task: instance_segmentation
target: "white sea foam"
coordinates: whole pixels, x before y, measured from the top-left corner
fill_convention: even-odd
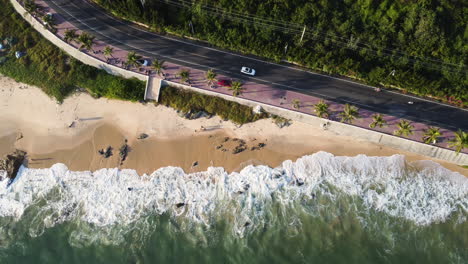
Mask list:
[[[279,167],[274,169],[264,166],[248,166],[239,173],[228,174],[221,168],[209,168],[206,172],[187,174],[180,168],[170,167],[161,168],[150,175],[139,176],[134,170],[102,169],[95,172],[71,172],[64,164],[56,164],[49,169],[34,169],[22,168],[14,182],[8,185],[8,178],[0,182],[0,216],[20,219],[27,208],[42,200],[48,201],[38,209],[44,216],[42,221],[46,227],[75,217],[97,226],[107,226],[115,224],[128,224],[148,214],[169,214],[173,217],[185,219],[208,226],[221,219],[231,222],[236,233],[242,233],[248,223],[249,228],[262,226],[266,220],[267,210],[277,203],[283,208],[295,206],[299,200],[313,201],[316,193],[327,192],[331,196],[345,193],[360,198],[367,209],[381,211],[392,216],[405,218],[421,225],[444,221],[455,211],[466,216],[468,205],[468,179],[458,173],[452,172],[433,162],[418,162],[408,165],[400,154],[389,157],[368,157],[364,155],[353,157],[336,157],[329,153],[321,152],[294,161],[286,161]],[[333,186],[338,192],[332,193],[327,186]]]

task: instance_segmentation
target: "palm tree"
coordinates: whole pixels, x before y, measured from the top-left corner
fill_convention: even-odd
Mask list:
[[[33,0],[26,0],[24,4],[25,10],[31,14],[36,14],[37,10],[37,6]]]
[[[44,25],[45,29],[46,28],[52,29],[54,26],[54,19],[52,15],[50,14],[45,14],[42,18]]]
[[[293,99],[292,101],[292,105],[294,109],[299,109],[301,107],[301,103],[299,99]]]
[[[113,48],[109,46],[106,46],[103,51],[104,56],[109,57],[113,57]]]
[[[138,66],[138,60],[141,59],[141,56],[137,55],[136,52],[132,52],[134,51],[127,53],[127,60],[126,64],[131,67],[134,66],[134,67]]]
[[[317,115],[318,116],[322,118],[326,117],[327,119],[329,116],[329,109],[328,111],[329,105],[327,104],[322,100],[315,104],[314,106],[314,110]]]
[[[74,29],[67,29],[64,33],[64,38],[65,42],[70,43],[72,41],[76,41],[78,37],[77,33],[76,35],[76,30]]]
[[[377,126],[381,128],[387,123],[385,119],[384,121],[382,114],[377,114],[373,115],[373,122],[368,126],[371,128],[375,128]]]
[[[428,144],[435,144],[441,135],[439,128],[433,127],[429,127],[425,132],[422,138],[425,143]]]
[[[451,147],[455,147],[457,153],[458,153],[465,148],[468,148],[468,133],[461,130],[457,130],[459,131],[455,132],[455,139],[454,137],[451,141],[450,139],[448,146]]]
[[[352,123],[354,119],[358,118],[359,116],[358,108],[354,106],[349,104],[345,104],[345,106],[343,110],[339,115],[341,118],[341,122],[346,122],[351,124]]]
[[[402,135],[406,137],[412,134],[413,134],[413,130],[414,128],[410,123],[409,121],[405,120],[400,120],[400,122],[396,125],[398,126],[398,130],[395,130],[394,133],[395,135],[400,136]]]
[[[178,74],[180,77],[182,82],[189,83],[190,81],[190,74],[189,70],[185,69],[181,69]]]
[[[230,90],[233,92],[233,96],[237,97],[237,96],[241,95],[244,89],[242,86],[242,83],[238,81],[233,81],[230,86],[229,89]]]
[[[210,86],[211,87],[216,80],[216,78],[217,74],[211,69],[210,69],[206,72],[206,76],[205,76],[207,81]]]
[[[78,40],[81,44],[80,49],[92,50],[92,45],[93,47],[95,37],[85,32],[78,37]]]
[[[156,59],[155,58],[152,64],[152,67],[158,75],[164,75],[163,71],[165,70],[165,65],[164,67],[165,61]]]

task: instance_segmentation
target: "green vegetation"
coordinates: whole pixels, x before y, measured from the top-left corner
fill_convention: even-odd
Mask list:
[[[25,0],[24,2],[24,6],[26,11],[32,14],[36,14],[38,6],[37,8],[37,6],[34,1],[35,0]]]
[[[441,133],[439,128],[435,127],[429,127],[427,130],[426,129],[422,138],[425,143],[428,144],[435,144],[440,137],[441,137]]]
[[[103,51],[103,53],[106,58],[113,57],[113,53],[114,51],[112,47],[108,46],[106,46]]]
[[[328,118],[329,116],[329,105],[327,104],[322,100],[315,104],[314,107],[314,112],[316,113],[318,117],[324,118]]]
[[[401,121],[397,124],[398,130],[394,131],[394,134],[398,136],[401,136],[408,137],[408,136],[413,134],[413,130],[414,128],[409,121],[405,120],[399,120]]]
[[[233,95],[233,96],[237,97],[237,96],[241,95],[245,88],[242,87],[242,83],[239,81],[233,81],[228,89],[232,91]]]
[[[168,86],[166,86],[161,88],[160,99],[160,103],[185,112],[194,111],[204,111],[210,114],[217,115],[223,119],[227,119],[239,124],[244,124],[268,117],[267,113],[257,114],[253,113],[252,108],[233,102],[225,100],[219,97],[209,96],[197,93]]]
[[[93,0],[115,14],[125,18],[147,24],[154,30],[201,39],[219,47],[262,56],[275,61],[287,60],[330,74],[346,75],[373,85],[381,85],[389,87],[400,87],[406,92],[435,97],[455,104],[468,106],[468,92],[466,88],[468,82],[466,42],[467,36],[466,17],[467,1],[434,0],[414,1],[370,1],[366,0],[350,1],[322,0],[318,1],[300,0],[253,1],[245,0],[220,1],[214,0],[170,0],[166,1],[154,0]],[[306,30],[301,41],[304,25]],[[252,19],[252,16],[264,19]]]
[[[343,111],[344,112],[339,113],[340,119],[341,117],[341,122],[346,122],[350,124],[357,118],[359,117],[359,112],[357,107],[353,105],[347,104],[345,104]]]
[[[165,61],[156,59],[154,59],[152,63],[152,69],[155,70],[156,73],[161,76],[161,75],[164,76],[164,71],[166,67],[165,66]]]
[[[79,87],[84,88],[92,95],[96,97],[104,96],[110,98],[131,100],[136,101],[142,99],[144,94],[145,84],[137,79],[126,79],[107,74],[104,70],[100,70],[82,63],[67,55],[57,47],[44,38],[17,14],[8,0],[0,0],[2,7],[0,10],[0,40],[11,37],[11,41],[12,45],[9,46],[6,53],[0,55],[5,61],[0,66],[0,73],[21,82],[37,86],[41,88],[48,95],[53,97],[60,102],[75,89]],[[27,52],[25,56],[17,60],[14,55],[15,51]]]
[[[209,69],[206,73],[205,77],[209,85],[212,86],[213,84],[216,80],[216,78],[217,74],[211,69]]]
[[[127,54],[127,58],[126,65],[128,65],[130,67],[138,67],[139,64],[138,61],[139,60],[142,58],[141,56],[136,54],[136,52],[130,52]]]
[[[76,41],[78,40],[78,36],[75,29],[67,29],[66,31],[65,29],[64,36],[64,40],[68,43],[73,42],[71,41]]]
[[[187,69],[181,69],[178,73],[177,75],[180,77],[182,82],[186,83],[190,83],[190,71]]]
[[[373,117],[373,122],[368,126],[371,128],[375,128],[377,126],[381,128],[387,123],[386,120],[383,119],[383,115],[381,114],[374,114]]]
[[[55,24],[54,18],[51,15],[47,14],[45,15],[43,15],[42,20],[44,24],[44,27],[49,30],[54,30]]]
[[[94,44],[95,37],[89,34],[89,33],[84,32],[80,35],[79,35],[77,39],[79,43],[81,43],[80,49],[85,49],[89,51],[91,51]]]
[[[292,105],[294,109],[299,109],[301,106],[301,101],[298,99],[293,99],[292,101]]]
[[[468,133],[460,130],[455,133],[455,137],[449,141],[449,142],[448,146],[451,147],[455,147],[455,148],[457,152],[458,153],[464,149],[464,148],[468,148]]]

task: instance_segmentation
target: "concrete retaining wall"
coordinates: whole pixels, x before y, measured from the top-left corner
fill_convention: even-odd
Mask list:
[[[320,127],[327,123],[327,130],[338,135],[350,136],[362,141],[376,143],[426,156],[443,160],[458,164],[468,164],[468,154],[462,153],[458,154],[454,151],[402,138],[391,135],[346,124],[290,110],[241,98],[223,94],[212,91],[197,88],[169,81],[163,80],[161,85],[168,85],[212,96],[217,96],[227,100],[235,102],[252,107],[259,105],[266,111],[272,114],[278,115],[288,119],[301,122]]]
[[[80,51],[74,47],[70,45],[58,37],[48,30],[44,28],[44,26],[26,11],[18,2],[14,0],[10,0],[16,11],[28,22],[42,35],[54,44],[63,50],[70,55],[84,63],[91,66],[104,70],[110,74],[127,78],[136,78],[142,81],[147,81],[148,77],[146,75],[126,70],[113,65],[108,64],[93,57]]]

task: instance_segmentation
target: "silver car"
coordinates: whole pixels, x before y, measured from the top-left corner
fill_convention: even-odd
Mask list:
[[[243,73],[251,76],[255,76],[256,71],[254,69],[250,68],[244,66],[244,67],[241,68],[241,73]]]

